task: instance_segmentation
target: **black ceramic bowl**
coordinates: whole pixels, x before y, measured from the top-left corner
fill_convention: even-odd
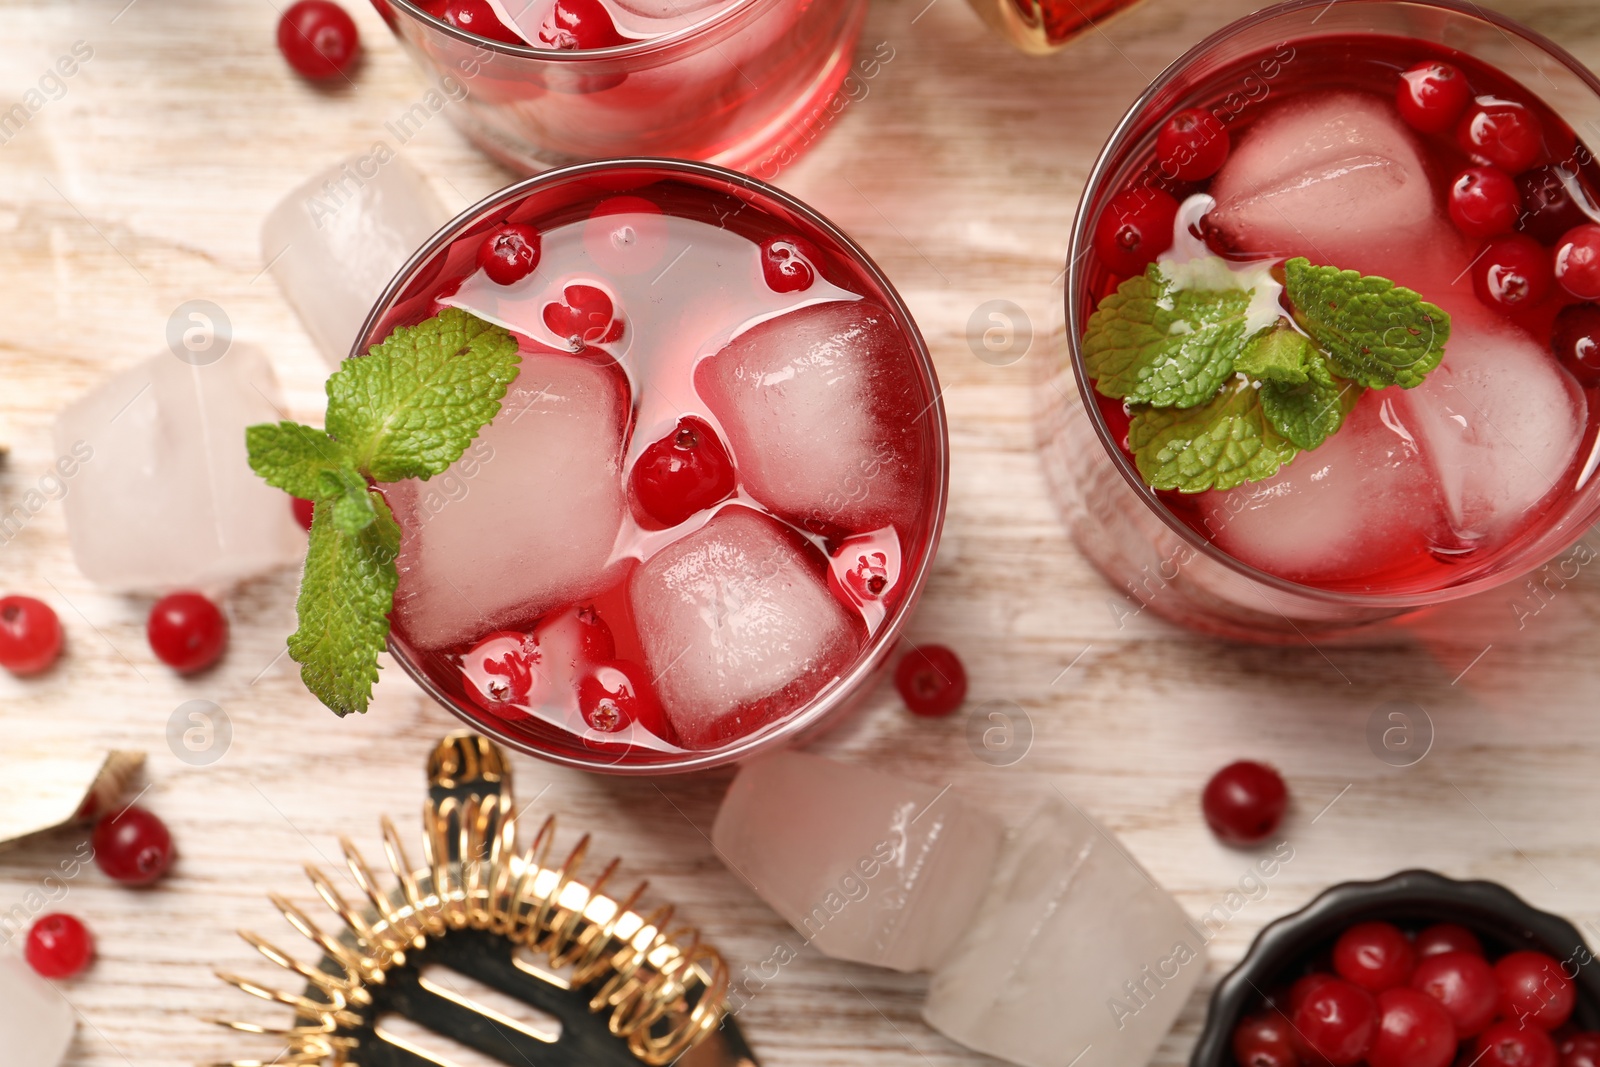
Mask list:
[[[1576,971],[1577,998],[1571,1024],[1583,1030],[1600,1030],[1600,967],[1578,930],[1569,921],[1534,908],[1500,884],[1484,881],[1459,881],[1425,870],[1409,870],[1376,881],[1343,883],[1329,888],[1302,909],[1274,921],[1260,932],[1241,962],[1223,978],[1212,994],[1203,1029],[1191,1057],[1190,1067],[1235,1067],[1231,1047],[1232,1032],[1245,1016],[1261,1008],[1264,996],[1282,993],[1296,979],[1312,969],[1326,969],[1334,942],[1346,927],[1360,921],[1385,919],[1409,931],[1438,922],[1457,923],[1476,932],[1491,960],[1514,950],[1531,949],[1545,952]]]

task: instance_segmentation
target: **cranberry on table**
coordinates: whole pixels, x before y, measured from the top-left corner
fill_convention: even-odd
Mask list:
[[[1442,133],[1454,126],[1470,100],[1470,88],[1463,73],[1451,64],[1440,62],[1424,62],[1402,73],[1396,95],[1396,105],[1404,121],[1423,133]]]
[[[1346,929],[1337,940],[1333,952],[1333,968],[1342,978],[1374,993],[1405,985],[1410,979],[1415,963],[1415,951],[1410,941],[1400,929],[1391,923],[1380,921],[1370,921],[1356,924]]]
[[[1555,281],[1550,252],[1526,235],[1514,234],[1493,239],[1471,266],[1474,289],[1480,301],[1490,307],[1507,314],[1528,309],[1538,304],[1548,296]]]
[[[1172,196],[1161,190],[1149,187],[1121,193],[1112,198],[1096,222],[1092,243],[1094,250],[1110,271],[1123,277],[1141,274],[1147,265],[1172,245],[1174,224],[1179,205]]]
[[[1552,350],[1564,367],[1576,377],[1581,384],[1592,387],[1600,384],[1600,306],[1592,302],[1567,306],[1556,317],[1552,333]]]
[[[556,0],[537,34],[539,46],[561,50],[592,50],[618,46],[629,42],[617,30],[609,13],[599,0]]]
[[[1523,103],[1485,96],[1477,99],[1462,118],[1457,129],[1457,140],[1461,149],[1477,163],[1516,173],[1528,169],[1537,161],[1542,149],[1543,130],[1538,119]]]
[[[1294,1034],[1297,1046],[1310,1059],[1319,1058],[1336,1067],[1349,1067],[1365,1057],[1372,1045],[1377,1027],[1378,1009],[1373,996],[1364,989],[1338,978],[1331,978],[1310,992],[1293,1014]]]
[[[1292,1039],[1292,1027],[1287,1017],[1275,1011],[1269,1011],[1248,1017],[1236,1027],[1232,1040],[1232,1047],[1236,1063],[1241,1067],[1298,1067],[1299,1061]]]
[[[425,8],[437,18],[456,28],[486,39],[512,44],[526,44],[523,38],[501,21],[487,0],[436,0]]]
[[[304,78],[322,80],[340,76],[351,66],[359,51],[359,33],[351,16],[332,0],[300,0],[285,11],[279,22],[277,33],[278,47],[290,66]]]
[[[52,913],[39,917],[30,929],[26,940],[24,954],[27,961],[34,971],[43,977],[53,979],[70,978],[82,972],[94,957],[94,944],[92,936],[82,922],[75,917],[64,913]]]
[[[1287,807],[1288,793],[1283,779],[1274,768],[1252,761],[1238,761],[1217,771],[1207,784],[1202,795],[1202,811],[1208,826],[1219,839],[1228,845],[1250,845],[1260,843],[1276,830]]]
[[[1230,138],[1221,121],[1209,111],[1198,107],[1179,111],[1164,123],[1157,135],[1156,150],[1158,160],[1164,171],[1182,180],[1197,181],[1212,177],[1222,168],[1230,152]]]
[[[1471,1062],[1478,1067],[1557,1067],[1559,1057],[1554,1044],[1546,1031],[1532,1026],[1523,1026],[1514,1020],[1506,1019],[1495,1023],[1478,1038]]]
[[[221,657],[227,645],[228,625],[225,617],[215,603],[198,593],[180,592],[163,597],[152,607],[147,623],[147,638],[156,657],[181,674],[194,673],[214,665]]]
[[[311,529],[314,519],[314,502],[303,498],[291,497],[291,506],[293,514],[298,524],[307,531]]]
[[[759,246],[764,281],[773,292],[787,293],[806,290],[814,283],[816,271],[815,265],[822,261],[820,254],[814,245],[805,238],[792,235],[782,235],[764,240]]]
[[[1500,989],[1492,967],[1484,957],[1472,952],[1452,951],[1425,956],[1417,965],[1410,980],[1411,987],[1433,997],[1448,1013],[1458,1036],[1463,1038],[1475,1036],[1487,1028],[1496,1018],[1500,999]]]
[[[1483,956],[1482,946],[1476,935],[1466,927],[1451,923],[1436,923],[1425,928],[1415,937],[1414,946],[1419,959],[1449,952],[1466,952]]]
[[[540,234],[533,226],[509,223],[500,226],[486,234],[477,252],[477,264],[495,284],[506,286],[519,281],[534,271],[540,260],[542,248]]]
[[[1586,1031],[1573,1034],[1561,1042],[1558,1051],[1560,1059],[1560,1067],[1600,1067],[1600,1033]]]
[[[1368,1067],[1446,1067],[1454,1058],[1457,1048],[1457,1037],[1451,1018],[1444,1008],[1428,994],[1409,988],[1392,988],[1377,994],[1378,1026],[1366,1058]]]
[[[1554,257],[1554,275],[1558,283],[1570,294],[1582,300],[1600,300],[1600,224],[1586,223],[1574,228],[1562,236],[1557,244]]]
[[[1522,173],[1515,179],[1523,207],[1517,228],[1545,244],[1554,244],[1565,232],[1591,219],[1585,207],[1590,205],[1590,199],[1581,182],[1574,173],[1557,164],[1548,164]]]
[[[1447,207],[1450,218],[1462,233],[1475,237],[1487,237],[1512,232],[1521,214],[1521,197],[1516,182],[1504,172],[1492,167],[1475,167],[1462,171],[1451,184],[1447,196]]]
[[[732,459],[713,428],[698,417],[684,416],[672,432],[648,446],[636,462],[630,477],[632,490],[640,506],[649,516],[667,527],[676,526],[695,514],[733,495],[736,488],[736,475]]]
[[[95,861],[108,878],[131,885],[147,885],[159,879],[170,867],[174,857],[173,843],[166,825],[155,814],[136,806],[131,806],[99,820],[90,837]]]
[[[1575,991],[1572,980],[1565,972],[1561,963],[1547,954],[1534,951],[1519,951],[1508,954],[1495,962],[1493,970],[1500,989],[1500,1012],[1506,1019],[1544,1030],[1554,1029],[1566,1022],[1574,1007]]]
[[[965,699],[968,685],[965,669],[955,652],[945,646],[929,644],[914,648],[905,654],[896,667],[894,678],[896,688],[912,713],[924,717],[942,717],[955,711]]]
[[[63,634],[57,615],[49,605],[35,598],[21,595],[11,595],[0,598],[0,666],[19,676],[35,675],[49,668],[58,658],[63,646]]]

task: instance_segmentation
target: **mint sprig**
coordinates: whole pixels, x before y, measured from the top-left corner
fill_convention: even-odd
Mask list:
[[[509,332],[457,309],[448,309],[416,326],[399,328],[362,358],[347,360],[327,381],[326,431],[291,422],[253,425],[246,430],[250,466],[264,481],[316,504],[297,609],[298,629],[287,639],[290,656],[301,665],[304,684],[338,715],[366,711],[377,676],[377,657],[385,646],[398,575],[399,528],[383,496],[369,483],[433,477],[458,460],[483,427],[495,417],[520,361],[517,342]]]
[[[1285,264],[1285,286],[1298,324],[1324,350],[1335,373],[1374,390],[1396,384],[1408,389],[1417,386],[1441,361],[1450,330],[1450,318],[1441,308],[1422,300],[1418,294],[1384,279],[1328,267],[1313,266],[1305,258],[1295,258]]]

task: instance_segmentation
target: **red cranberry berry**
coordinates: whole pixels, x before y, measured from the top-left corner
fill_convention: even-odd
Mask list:
[[[608,344],[621,339],[625,328],[622,319],[614,316],[614,306],[611,297],[603,290],[595,286],[584,284],[571,284],[563,289],[563,303],[549,303],[544,307],[542,315],[546,327],[559,337],[564,338],[575,351],[591,344]]]
[[[1392,988],[1376,995],[1379,1019],[1372,1045],[1366,1056],[1368,1067],[1444,1067],[1452,1061],[1457,1049],[1457,1037],[1450,1016],[1438,1002],[1427,994],[1408,988]]]
[[[1476,935],[1466,927],[1451,923],[1437,923],[1423,929],[1415,938],[1414,946],[1419,959],[1448,952],[1465,952],[1482,956],[1483,949]]]
[[[291,508],[296,521],[302,528],[309,532],[314,520],[314,501],[297,497],[291,497]]]
[[[1239,1024],[1233,1034],[1232,1047],[1236,1063],[1239,1067],[1298,1067],[1299,1059],[1292,1042],[1292,1028],[1287,1018],[1279,1012],[1269,1011],[1248,1017]]]
[[[451,26],[485,39],[519,45],[527,43],[523,38],[501,21],[487,0],[445,0],[429,7],[429,12]]]
[[[1212,177],[1222,168],[1230,152],[1230,138],[1221,121],[1212,113],[1200,108],[1181,110],[1166,121],[1158,132],[1156,147],[1157,158],[1164,173],[1185,181],[1198,181]]]
[[[1471,1062],[1479,1067],[1557,1067],[1559,1057],[1555,1045],[1546,1031],[1532,1026],[1525,1027],[1513,1019],[1505,1019],[1493,1024],[1478,1038]]]
[[[1470,100],[1470,89],[1464,75],[1454,66],[1441,62],[1425,62],[1401,73],[1395,101],[1400,115],[1410,126],[1424,133],[1441,133],[1454,126]]]
[[[537,43],[543,47],[567,51],[601,49],[629,43],[618,31],[610,15],[600,0],[555,0],[537,34]]]
[[[91,834],[91,843],[96,863],[106,875],[114,880],[131,885],[147,885],[159,879],[170,867],[174,857],[173,843],[167,827],[156,815],[140,807],[129,807],[99,820]]]
[[[647,447],[637,461],[630,476],[634,496],[647,515],[667,527],[676,526],[695,514],[731,496],[736,488],[735,469],[729,453],[712,427],[696,416],[684,416],[678,423],[674,431]]]
[[[1559,1047],[1560,1067],[1600,1067],[1600,1033],[1586,1031],[1573,1034],[1562,1041]]]
[[[760,253],[763,275],[766,285],[775,292],[786,293],[806,290],[814,283],[817,267],[822,261],[820,253],[810,241],[793,234],[769,238],[760,244]]]
[[[1289,1003],[1290,1009],[1288,1014],[1292,1019],[1293,1015],[1313,992],[1326,982],[1335,980],[1335,976],[1323,971],[1317,971],[1305,975],[1295,981],[1289,991]]]
[[[1499,986],[1492,968],[1483,956],[1470,952],[1452,951],[1425,956],[1417,965],[1410,980],[1410,986],[1431,996],[1441,1004],[1450,1016],[1458,1036],[1462,1038],[1477,1036],[1496,1018],[1500,996]]]
[[[629,661],[614,661],[594,666],[581,677],[577,688],[580,713],[589,727],[603,733],[614,733],[625,729],[632,722],[661,737],[670,737],[665,716],[654,691],[649,673],[639,664]]]
[[[1171,247],[1178,203],[1172,196],[1158,189],[1145,188],[1119,194],[1113,197],[1096,222],[1092,243],[1094,250],[1109,270],[1121,276],[1138,275],[1162,252]]]
[[[551,689],[542,651],[533,635],[516,631],[497,631],[484,636],[463,656],[460,668],[468,696],[483,709],[505,719],[518,720],[530,717],[526,709],[547,702]]]
[[[1474,167],[1464,171],[1452,182],[1447,195],[1447,207],[1451,219],[1461,232],[1471,237],[1489,237],[1511,232],[1521,213],[1521,200],[1516,183],[1503,172],[1491,167]]]
[[[1552,333],[1552,350],[1562,364],[1586,387],[1600,386],[1600,306],[1592,302],[1567,306],[1556,317]]]
[[[541,240],[539,232],[531,225],[506,223],[487,233],[477,251],[477,264],[496,285],[507,286],[523,279],[537,268],[541,255]]]
[[[915,648],[905,654],[896,667],[894,680],[897,689],[911,713],[925,717],[942,717],[955,711],[965,699],[968,685],[965,669],[957,654],[946,646],[929,644]]]
[[[147,621],[147,636],[151,649],[160,660],[182,674],[194,673],[214,665],[224,653],[228,637],[228,624],[221,610],[211,601],[198,593],[180,592],[163,597],[152,608]]]
[[[35,598],[21,595],[13,595],[0,598],[0,666],[19,676],[35,675],[49,668],[58,658],[63,646],[63,633],[57,615],[49,605]]]
[[[1542,302],[1555,284],[1550,253],[1531,238],[1518,233],[1493,239],[1471,266],[1475,293],[1481,302],[1505,314],[1526,310]]]
[[[1269,837],[1277,828],[1287,807],[1288,793],[1283,779],[1272,767],[1253,761],[1238,761],[1223,768],[1214,774],[1207,784],[1202,795],[1202,810],[1209,828],[1225,844],[1240,846],[1257,844]]]
[[[1500,1013],[1507,1019],[1522,1025],[1548,1030],[1561,1026],[1571,1015],[1575,1001],[1574,984],[1559,961],[1545,953],[1524,950],[1511,953],[1498,960],[1493,969],[1500,991]]]
[[[1374,993],[1404,985],[1409,981],[1415,962],[1415,950],[1403,932],[1390,922],[1370,921],[1356,924],[1346,929],[1337,940],[1333,952],[1333,965],[1336,972],[1343,978]]]
[[[1589,210],[1595,210],[1587,191],[1574,173],[1559,165],[1549,164],[1523,173],[1515,178],[1523,207],[1517,228],[1544,244],[1553,244],[1567,231],[1590,220]]]
[[[1567,292],[1581,300],[1600,300],[1600,224],[1585,223],[1572,229],[1562,236],[1557,244],[1554,259],[1554,277]]]
[[[25,946],[25,958],[34,971],[43,977],[51,979],[70,978],[82,972],[92,961],[94,954],[94,944],[92,936],[82,922],[73,916],[61,913],[51,913],[36,919],[29,931]]]
[[[307,79],[322,80],[342,75],[351,65],[359,52],[359,33],[351,16],[332,0],[299,0],[284,12],[278,24],[277,41],[280,52],[295,71]]]
[[[1371,1048],[1377,1027],[1378,1011],[1374,998],[1365,990],[1341,979],[1333,978],[1313,989],[1294,1013],[1293,1022],[1297,1047],[1308,1060],[1322,1059],[1336,1067],[1347,1067],[1360,1061]]]
[[[1536,162],[1541,152],[1543,132],[1538,118],[1522,103],[1486,96],[1478,99],[1462,118],[1457,129],[1457,141],[1462,150],[1480,165],[1494,166],[1511,173],[1523,172]]]

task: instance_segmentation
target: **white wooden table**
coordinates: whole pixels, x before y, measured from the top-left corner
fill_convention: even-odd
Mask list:
[[[945,547],[911,634],[959,648],[972,676],[973,703],[1009,701],[1032,723],[1032,749],[1007,768],[974,757],[961,719],[932,723],[906,716],[888,687],[822,748],[982,798],[1015,819],[1054,783],[1102,818],[1194,915],[1227,899],[1252,859],[1216,845],[1199,819],[1197,791],[1213,769],[1239,756],[1266,758],[1287,773],[1296,801],[1284,831],[1296,852],[1261,898],[1241,905],[1215,944],[1204,990],[1239,956],[1257,928],[1334,881],[1418,865],[1497,880],[1600,933],[1600,717],[1596,717],[1600,579],[1586,569],[1520,627],[1507,592],[1344,645],[1268,649],[1220,644],[1135,616],[1071,548],[1045,491],[1030,421],[1043,365],[1060,346],[1060,268],[1079,187],[1106,132],[1143,85],[1187,45],[1253,6],[1253,0],[1152,0],[1053,58],[1029,61],[985,33],[961,0],[876,0],[861,48],[887,42],[894,56],[813,152],[778,180],[854,234],[898,284],[931,343],[945,389],[955,458]],[[9,417],[12,457],[0,474],[0,511],[14,507],[54,460],[48,431],[54,410],[112,370],[162,349],[166,319],[182,301],[204,297],[225,308],[239,338],[269,349],[301,419],[319,415],[322,365],[258,259],[257,225],[272,203],[313,169],[369,147],[425,87],[370,8],[351,0],[369,55],[352,88],[318,92],[291,76],[272,45],[277,7],[267,0],[9,0],[0,37],[0,111],[11,106],[81,39],[94,56],[0,148],[0,409]],[[149,892],[117,888],[92,869],[75,879],[62,906],[86,918],[99,936],[99,963],[61,988],[81,1015],[75,1067],[154,1067],[251,1053],[199,1017],[253,1009],[212,977],[213,967],[252,967],[238,925],[293,940],[263,898],[269,887],[308,897],[298,865],[337,858],[336,836],[350,833],[376,856],[380,812],[411,828],[423,793],[422,757],[454,721],[392,671],[376,710],[361,720],[337,722],[306,693],[280,652],[291,626],[295,575],[281,572],[237,592],[231,653],[218,671],[184,682],[154,662],[142,636],[146,604],[97,592],[70,562],[60,504],[48,503],[0,553],[0,587],[50,599],[68,628],[68,657],[44,679],[24,684],[0,673],[0,744],[7,753],[42,751],[60,737],[151,752],[145,801],[171,824],[182,855],[171,877]],[[716,860],[706,838],[727,774],[655,782],[594,778],[517,759],[521,793],[595,835],[699,923],[737,966],[765,959],[787,928]],[[807,951],[740,1015],[766,1064],[968,1064],[982,1061],[924,1026],[917,1015],[926,980],[836,963]],[[456,210],[508,181],[438,117],[402,150]],[[174,708],[193,697],[217,701],[233,721],[233,747],[211,767],[191,767],[169,752],[164,731]],[[1002,369],[978,360],[968,342],[968,316],[996,297],[1022,305],[1038,336],[1026,359]],[[1426,759],[1405,769],[1380,762],[1367,743],[1368,717],[1390,700],[1420,704],[1436,733]],[[1600,9],[1590,0],[1500,0],[1500,5],[1600,66]],[[21,903],[81,836],[62,831],[0,855],[0,914]],[[1198,994],[1157,1058],[1181,1063],[1203,1016]]]

